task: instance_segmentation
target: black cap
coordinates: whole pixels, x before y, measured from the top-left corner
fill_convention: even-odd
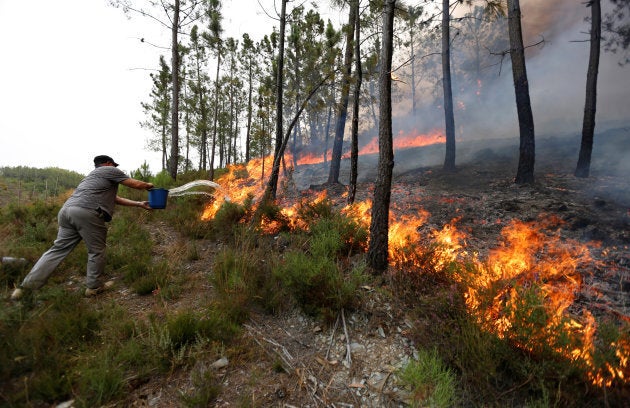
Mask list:
[[[94,158],[94,163],[95,167],[97,167],[103,164],[110,163],[112,163],[117,168],[119,164],[114,161],[110,156],[104,155],[99,155]]]

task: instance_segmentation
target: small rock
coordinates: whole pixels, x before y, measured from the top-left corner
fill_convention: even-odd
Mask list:
[[[54,408],[72,408],[74,405],[74,400],[69,400],[67,401],[59,404]]]
[[[379,326],[377,330],[379,335],[383,338],[386,338],[386,336],[382,327],[383,326]]]
[[[364,345],[357,343],[354,342],[350,344],[350,350],[353,352],[362,352],[366,350],[366,348]]]
[[[226,367],[229,363],[228,359],[224,357],[221,358],[213,363],[211,365],[212,368],[218,369]]]

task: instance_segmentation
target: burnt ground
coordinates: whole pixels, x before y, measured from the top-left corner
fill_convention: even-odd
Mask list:
[[[499,245],[501,230],[513,219],[532,221],[551,213],[562,220],[561,236],[584,243],[596,241],[602,244],[593,248],[593,257],[600,261],[599,266],[582,279],[589,290],[581,301],[595,304],[595,309],[627,320],[630,314],[630,180],[623,168],[630,156],[628,130],[620,129],[600,139],[611,150],[595,150],[591,177],[579,180],[572,175],[577,148],[565,140],[537,141],[536,181],[532,185],[516,186],[513,182],[516,169],[516,148],[509,143],[493,142],[491,148],[478,149],[460,142],[458,155],[463,159],[455,173],[443,173],[440,165],[443,155],[441,146],[397,152],[392,201],[399,211],[409,214],[424,208],[430,215],[423,229],[438,229],[457,217],[457,226],[468,233],[468,247],[483,253]],[[237,346],[227,345],[222,355],[209,354],[206,361],[198,360],[194,366],[176,370],[167,376],[157,376],[150,382],[137,385],[120,406],[142,406],[163,407],[182,406],[180,395],[198,392],[196,378],[210,375],[223,386],[220,396],[211,406],[312,407],[402,407],[407,394],[397,386],[395,371],[416,354],[416,347],[409,333],[416,323],[393,301],[376,288],[365,287],[365,301],[362,310],[340,316],[336,325],[326,327],[296,311],[280,316],[252,315]],[[167,304],[155,296],[137,296],[121,284],[102,298],[104,302],[114,300],[140,318],[205,304],[214,295],[207,274],[217,247],[215,243],[200,241],[197,245],[201,259],[186,264],[185,296]],[[158,224],[152,229],[157,245],[155,257],[168,257],[187,245],[169,226]],[[303,196],[309,196],[308,186],[325,182],[328,169],[316,165],[295,169],[293,187]],[[371,198],[376,157],[362,159],[358,200]],[[341,179],[347,179],[347,163],[343,163]],[[342,201],[337,188],[329,197]]]

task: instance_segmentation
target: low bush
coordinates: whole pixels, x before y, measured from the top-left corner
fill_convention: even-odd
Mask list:
[[[448,408],[455,406],[457,401],[457,383],[455,374],[443,363],[436,349],[429,351],[420,349],[416,360],[410,361],[401,371],[399,375],[401,382],[411,390],[411,398],[410,405],[413,407],[423,407]]]

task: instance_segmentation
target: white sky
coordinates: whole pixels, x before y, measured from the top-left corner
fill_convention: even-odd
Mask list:
[[[170,53],[139,42],[142,36],[152,43],[166,46],[170,44],[168,34],[160,40],[161,25],[138,15],[127,18],[121,9],[112,8],[107,0],[0,0],[0,41],[3,55],[0,67],[0,166],[58,167],[86,174],[93,168],[92,160],[95,155],[107,154],[113,157],[124,171],[129,172],[139,168],[145,160],[154,174],[161,169],[161,155],[145,149],[148,132],[138,125],[145,119],[140,103],[148,100],[152,84],[147,69],[157,68],[160,53],[170,61]],[[224,36],[240,38],[245,31],[256,40],[271,32],[275,22],[262,13],[258,0],[226,0],[223,7]],[[265,7],[272,7],[274,0],[260,0]]]

